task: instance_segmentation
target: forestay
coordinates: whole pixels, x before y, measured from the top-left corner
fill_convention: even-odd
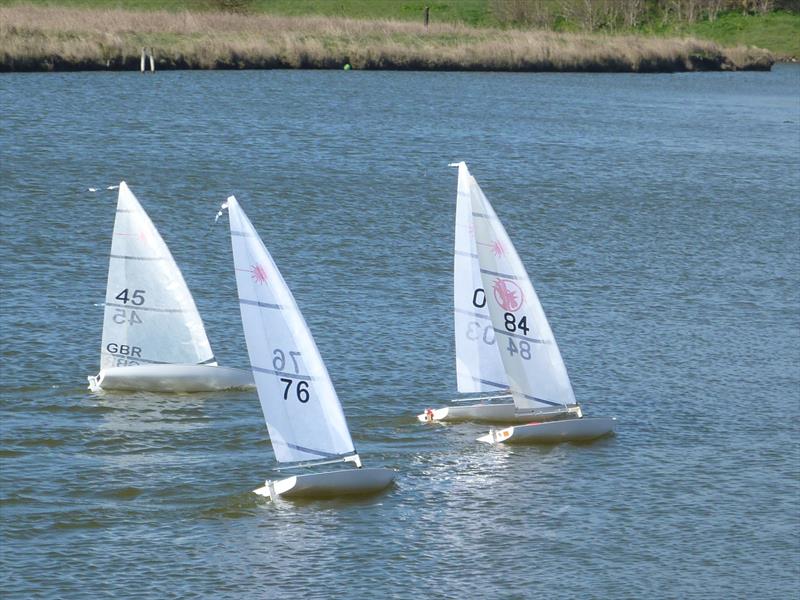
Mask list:
[[[498,347],[517,409],[530,409],[575,404],[575,398],[566,369],[550,327],[532,284],[522,263],[503,226],[475,180],[471,178],[470,196],[475,229],[475,237],[485,298],[495,333]],[[466,166],[462,164],[459,169],[467,172]]]
[[[251,364],[261,404],[277,460],[281,462],[291,462],[340,457],[355,452],[354,447],[339,400],[315,343],[289,289],[263,243],[235,198],[231,196],[227,200],[234,262],[242,321]]]
[[[465,164],[459,162],[455,234],[454,271],[454,308],[457,386],[460,393],[470,393],[506,389],[508,384],[487,305],[479,266],[472,209],[471,192],[477,187]]]
[[[182,275],[169,250],[152,222],[125,182],[121,182],[112,241],[105,306],[101,353],[101,368],[147,364],[197,364],[216,365],[199,313]]]

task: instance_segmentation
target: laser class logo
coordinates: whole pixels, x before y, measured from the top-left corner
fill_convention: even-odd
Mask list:
[[[505,250],[503,246],[499,241],[495,240],[491,247],[492,252],[497,258],[501,257],[505,255]]]
[[[250,271],[252,279],[257,283],[263,284],[266,283],[268,276],[266,270],[260,265],[252,265]]]
[[[493,290],[494,298],[505,311],[514,312],[518,310],[522,305],[524,298],[521,288],[513,281],[505,279],[496,279],[493,285]]]

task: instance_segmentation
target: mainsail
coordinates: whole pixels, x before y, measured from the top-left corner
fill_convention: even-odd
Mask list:
[[[101,368],[149,364],[216,364],[201,318],[181,273],[170,252],[154,225],[124,181],[120,183],[109,265],[101,351]]]
[[[504,390],[509,387],[489,312],[480,272],[475,234],[471,195],[476,185],[464,163],[459,163],[455,232],[454,267],[454,307],[457,389],[462,393]]]
[[[486,301],[501,357],[515,404],[518,409],[532,409],[575,404],[575,398],[565,366],[547,319],[528,275],[501,222],[464,163],[459,163],[460,176],[469,177],[471,206],[480,271]]]
[[[338,397],[315,343],[290,291],[265,246],[235,198],[231,196],[227,200],[234,264],[243,326],[254,379],[276,457],[279,462],[290,462],[336,458],[356,453]]]

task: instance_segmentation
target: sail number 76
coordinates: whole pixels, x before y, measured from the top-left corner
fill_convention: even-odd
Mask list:
[[[306,403],[310,400],[309,385],[307,381],[302,380],[297,382],[295,389],[296,396],[299,402]],[[280,381],[284,383],[285,387],[282,399],[287,400],[294,381],[293,379],[285,378],[280,378]]]
[[[300,380],[295,387],[295,394],[299,402],[303,403],[307,403],[310,398],[309,385],[308,381]],[[286,353],[280,349],[273,350],[273,366],[277,372],[282,372],[287,365]],[[287,400],[295,380],[291,378],[282,378],[279,380],[286,385],[283,394],[283,399]],[[302,353],[295,351],[288,351],[294,369],[294,373],[300,374],[298,359]]]

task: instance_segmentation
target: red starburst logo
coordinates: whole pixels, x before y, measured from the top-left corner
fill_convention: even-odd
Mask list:
[[[262,284],[266,283],[268,276],[266,271],[263,266],[259,265],[252,265],[250,271],[252,279],[256,282]]]
[[[522,305],[524,298],[521,288],[514,282],[506,279],[496,279],[493,285],[494,298],[503,309],[507,311],[514,312],[518,310]]]
[[[501,257],[505,255],[505,250],[503,246],[499,241],[495,240],[491,247],[492,253],[497,257]]]

